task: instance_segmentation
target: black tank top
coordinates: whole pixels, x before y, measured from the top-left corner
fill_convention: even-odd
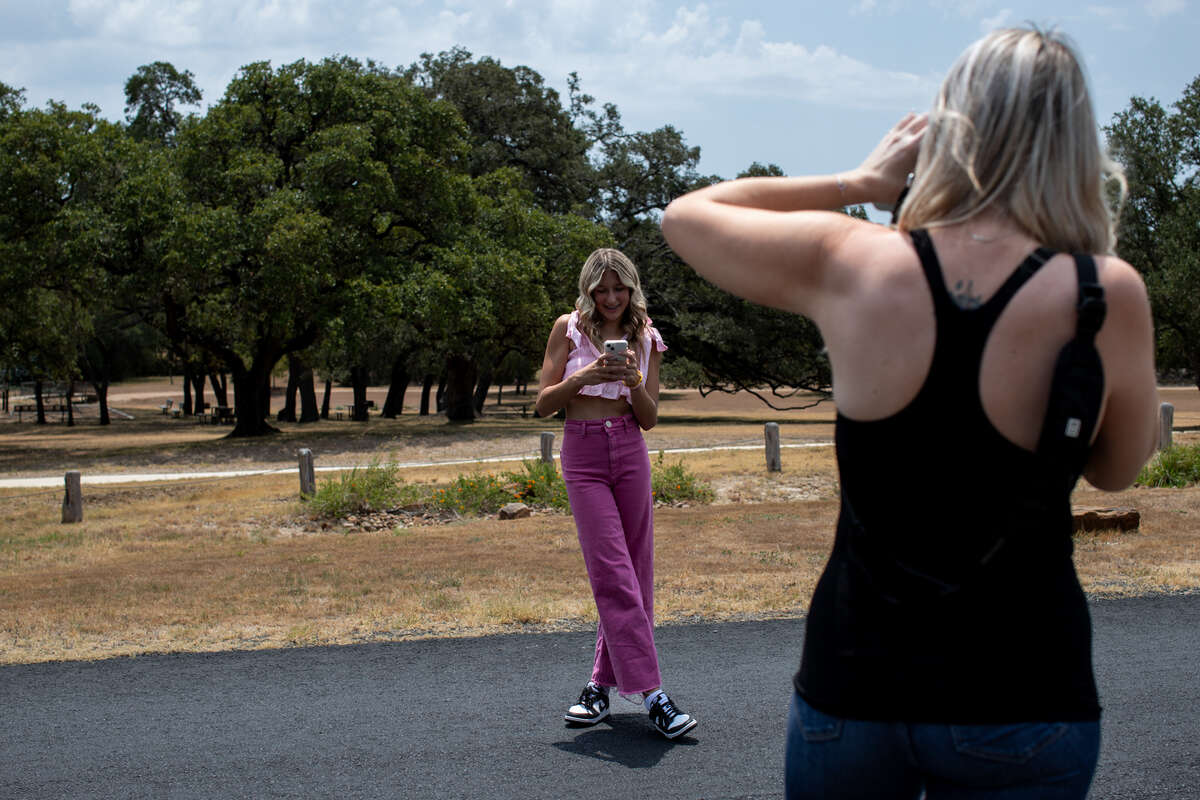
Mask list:
[[[960,309],[949,296],[931,240],[922,230],[911,233],[934,300],[937,342],[927,378],[911,404],[887,419],[864,422],[836,417],[836,444],[842,502],[833,551],[811,600],[800,670],[793,681],[798,692],[815,708],[847,718],[976,724],[1027,721],[1098,720],[1100,712],[1091,663],[1091,631],[1086,602],[1072,563],[1070,487],[1061,470],[1005,439],[985,416],[978,388],[981,355],[995,321],[1019,288],[1054,254],[1042,248],[1033,252],[986,303],[974,309]]]

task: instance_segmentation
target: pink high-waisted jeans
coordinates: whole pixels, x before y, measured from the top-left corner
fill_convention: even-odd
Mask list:
[[[660,687],[661,681],[653,633],[653,507],[649,453],[634,415],[594,420],[565,420],[561,452],[562,470],[599,619],[592,680],[603,686],[616,686],[621,694],[632,695]]]

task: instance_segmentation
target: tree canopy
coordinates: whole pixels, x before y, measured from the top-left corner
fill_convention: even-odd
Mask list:
[[[354,418],[365,419],[367,382],[392,381],[387,413],[395,414],[410,376],[443,386],[444,411],[453,422],[474,419],[493,380],[531,380],[554,317],[572,308],[580,265],[596,246],[618,246],[639,265],[654,321],[669,343],[663,382],[711,391],[751,391],[777,409],[809,404],[799,393],[828,393],[830,374],[817,331],[807,320],[742,301],[706,283],[676,257],[658,230],[661,212],[675,196],[722,179],[699,171],[701,150],[673,126],[629,132],[614,104],[598,105],[571,73],[564,98],[534,70],[455,48],[395,70],[345,57],[245,65],[204,113],[182,111],[202,100],[191,72],[162,61],[141,66],[127,81],[124,123],[105,122],[95,107],[27,109],[23,93],[0,82],[0,292],[0,365],[25,378],[92,381],[98,390],[165,354],[202,390],[207,375],[220,399],[225,372],[233,377],[237,436],[269,434],[269,378],[287,359],[294,383],[307,379],[305,422],[316,418],[311,367],[355,387]],[[1129,163],[1133,195],[1121,245],[1151,285],[1162,352],[1176,363],[1196,365],[1195,252],[1196,86],[1170,111],[1139,99],[1109,132]],[[777,166],[753,163],[742,175],[783,174]]]
[[[1132,98],[1128,108],[1118,113],[1105,129],[1113,156],[1125,167],[1129,193],[1118,233],[1118,254],[1143,274],[1152,305],[1158,340],[1158,368],[1183,371],[1200,388],[1200,249],[1200,75],[1186,87],[1180,99],[1166,109],[1156,99]]]

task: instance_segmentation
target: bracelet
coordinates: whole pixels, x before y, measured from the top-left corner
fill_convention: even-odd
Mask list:
[[[644,377],[642,373],[639,368],[637,371],[637,381],[631,384],[626,381],[625,384],[629,389],[635,389],[639,386],[644,382]]]

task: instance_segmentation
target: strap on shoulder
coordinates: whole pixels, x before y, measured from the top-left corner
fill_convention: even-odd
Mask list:
[[[1077,337],[1092,341],[1104,322],[1107,310],[1104,289],[1100,284],[1094,259],[1088,254],[1074,254],[1078,281],[1077,322]]]

